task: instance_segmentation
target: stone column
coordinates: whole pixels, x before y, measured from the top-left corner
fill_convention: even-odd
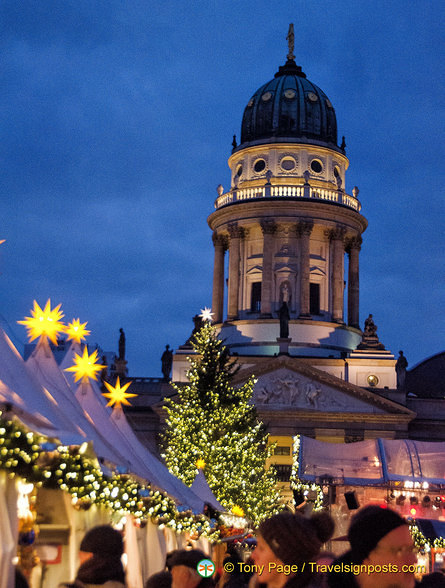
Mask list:
[[[362,239],[360,235],[359,235],[350,239],[347,245],[347,249],[349,257],[348,282],[348,325],[356,328],[360,328],[359,319],[359,252],[361,247]]]
[[[344,242],[345,228],[339,226],[329,232],[329,234],[333,250],[332,257],[331,257],[333,265],[332,278],[332,321],[342,323],[343,321],[343,299],[344,295],[343,268]]]
[[[229,234],[230,238],[229,243],[229,272],[228,295],[228,320],[235,320],[238,316],[239,283],[240,281],[240,241],[243,235],[243,229],[236,224],[238,223],[233,223],[228,226]]]
[[[261,315],[264,317],[272,317],[272,297],[273,275],[274,234],[276,233],[277,227],[273,220],[265,219],[260,222],[263,235],[263,258],[262,275],[261,298]]]
[[[296,225],[296,233],[299,238],[300,260],[300,311],[299,318],[310,318],[310,307],[309,303],[310,299],[310,237],[313,227],[313,221],[302,221]]]
[[[213,321],[216,323],[221,323],[223,319],[224,282],[224,257],[227,246],[226,239],[225,237],[214,232],[212,236],[214,247],[214,263],[213,284],[212,303]]]

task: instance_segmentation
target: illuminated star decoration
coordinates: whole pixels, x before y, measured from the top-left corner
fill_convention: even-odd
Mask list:
[[[62,311],[60,310],[61,304],[51,310],[51,303],[49,298],[44,308],[45,309],[40,308],[39,304],[34,300],[34,307],[31,311],[31,317],[25,317],[25,319],[17,322],[25,326],[30,342],[40,337],[45,337],[50,339],[53,344],[57,345],[57,335],[60,333],[65,331],[65,326],[61,321],[64,315]]]
[[[119,408],[123,404],[130,406],[130,403],[127,398],[136,397],[138,394],[130,393],[125,392],[132,382],[125,383],[121,388],[120,381],[119,376],[118,376],[114,387],[110,384],[104,380],[104,384],[109,391],[108,393],[103,393],[103,396],[109,399],[107,406],[111,406],[115,405]]]
[[[107,366],[96,363],[98,361],[97,350],[94,350],[90,356],[86,345],[81,356],[76,353],[74,355],[74,365],[69,368],[66,368],[65,371],[74,372],[74,378],[75,382],[81,380],[85,382],[90,378],[97,380],[98,373]]]
[[[211,322],[213,319],[213,314],[215,313],[212,313],[210,308],[205,307],[204,309],[201,309],[201,313],[199,316],[203,319],[201,320]]]
[[[237,505],[235,505],[232,509],[232,514],[239,517],[244,517],[245,515],[244,510],[240,507]]]
[[[201,458],[197,460],[196,465],[197,469],[204,469],[206,462],[202,459]]]
[[[79,319],[73,319],[72,322],[67,324],[65,331],[67,335],[67,339],[79,343],[87,337],[92,332],[85,328],[87,324],[87,322],[81,324]]]

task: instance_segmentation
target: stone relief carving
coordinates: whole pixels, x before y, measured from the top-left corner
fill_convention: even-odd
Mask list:
[[[256,405],[283,406],[312,410],[350,412],[358,409],[367,412],[375,412],[375,409],[360,399],[356,399],[317,382],[284,369],[260,377],[255,387],[253,399]]]

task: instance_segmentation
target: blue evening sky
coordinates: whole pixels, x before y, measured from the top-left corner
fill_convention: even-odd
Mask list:
[[[336,109],[340,139],[345,134],[350,165],[346,187],[348,194],[356,184],[368,224],[361,253],[361,323],[372,312],[382,342],[396,354],[402,348],[411,366],[444,348],[443,179],[443,54],[444,4],[438,1],[288,1],[178,0],[166,1],[3,0],[0,6],[1,80],[0,106],[1,126],[1,238],[8,240],[0,248],[1,293],[0,322],[21,351],[26,331],[15,322],[28,314],[33,301],[60,303],[68,319],[80,317],[92,331],[89,341],[116,352],[120,326],[126,331],[129,376],[161,376],[160,357],[166,343],[176,348],[187,339],[193,326],[192,316],[211,303],[213,247],[206,218],[212,211],[218,183],[229,188],[228,158],[233,134],[239,135],[243,110],[251,95],[283,65],[287,51],[286,35],[289,21],[295,24],[295,55],[309,79],[324,90]]]

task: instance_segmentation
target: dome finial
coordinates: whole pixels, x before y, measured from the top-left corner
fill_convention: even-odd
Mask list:
[[[290,23],[287,36],[286,39],[288,42],[288,47],[289,51],[287,55],[287,59],[290,60],[295,60],[294,49],[294,27],[293,23]]]

